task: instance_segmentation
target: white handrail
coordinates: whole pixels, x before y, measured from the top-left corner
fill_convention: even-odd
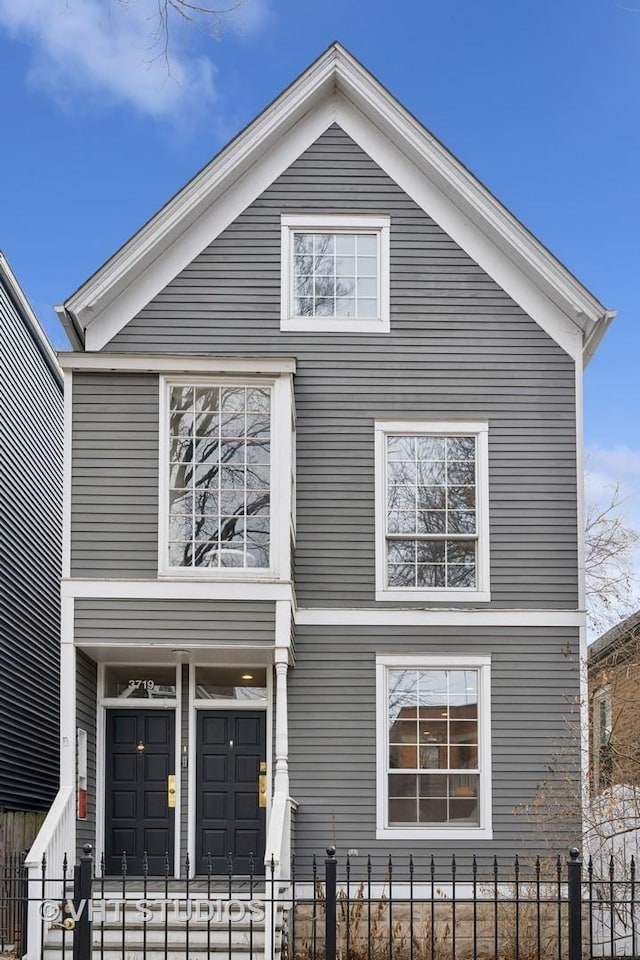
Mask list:
[[[68,858],[66,876],[72,879],[75,859],[75,791],[73,786],[65,786],[60,788],[43,824],[25,859],[28,889],[27,940],[27,960],[39,960],[42,954],[43,921],[41,907],[42,900],[60,901],[64,895],[63,869],[65,854]]]
[[[298,805],[291,797],[284,795],[275,795],[271,807],[265,853],[265,876],[267,884],[267,890],[271,895],[267,902],[265,921],[265,960],[270,960],[277,955],[276,944],[271,942],[275,926],[274,920],[283,910],[287,892],[290,884],[292,816]]]

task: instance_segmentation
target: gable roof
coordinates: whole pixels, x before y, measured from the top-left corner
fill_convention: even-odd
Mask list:
[[[592,643],[588,649],[588,661],[590,667],[606,657],[615,653],[621,653],[626,646],[632,643],[637,645],[640,634],[640,609],[617,624]]]
[[[169,283],[333,123],[338,123],[498,284],[571,355],[589,360],[614,316],[510,212],[339,43],[334,43],[295,81],[211,161],[56,311],[76,348],[100,351],[141,309]]]

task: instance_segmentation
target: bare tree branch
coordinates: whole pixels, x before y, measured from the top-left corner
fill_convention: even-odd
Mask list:
[[[172,22],[176,19],[202,29],[217,39],[222,36],[231,16],[244,5],[245,0],[230,0],[226,3],[222,0],[201,0],[197,2],[190,0],[156,0],[157,13],[149,17],[149,45],[151,49],[160,48],[155,59],[161,58],[165,61],[167,72],[171,74],[170,63],[170,42]],[[133,8],[144,0],[111,0],[125,10]]]
[[[622,495],[619,483],[611,484],[609,497],[604,505],[593,503],[587,506],[585,530],[585,564],[587,604],[590,621],[596,629],[602,629],[627,616],[638,604],[638,599],[633,593],[634,551],[640,540],[640,533],[627,522],[624,516],[624,506],[627,501]]]

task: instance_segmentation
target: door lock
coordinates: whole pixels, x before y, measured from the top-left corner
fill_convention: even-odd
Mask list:
[[[260,808],[266,808],[267,804],[267,777],[266,772],[267,766],[265,761],[260,761],[260,773],[258,779],[258,802]]]
[[[168,799],[168,808],[176,808],[176,775],[169,775],[167,779]]]

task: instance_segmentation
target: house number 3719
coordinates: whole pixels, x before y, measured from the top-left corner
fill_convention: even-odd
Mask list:
[[[152,690],[155,686],[154,680],[130,679],[128,683],[129,688],[136,690],[142,689],[143,690]]]

